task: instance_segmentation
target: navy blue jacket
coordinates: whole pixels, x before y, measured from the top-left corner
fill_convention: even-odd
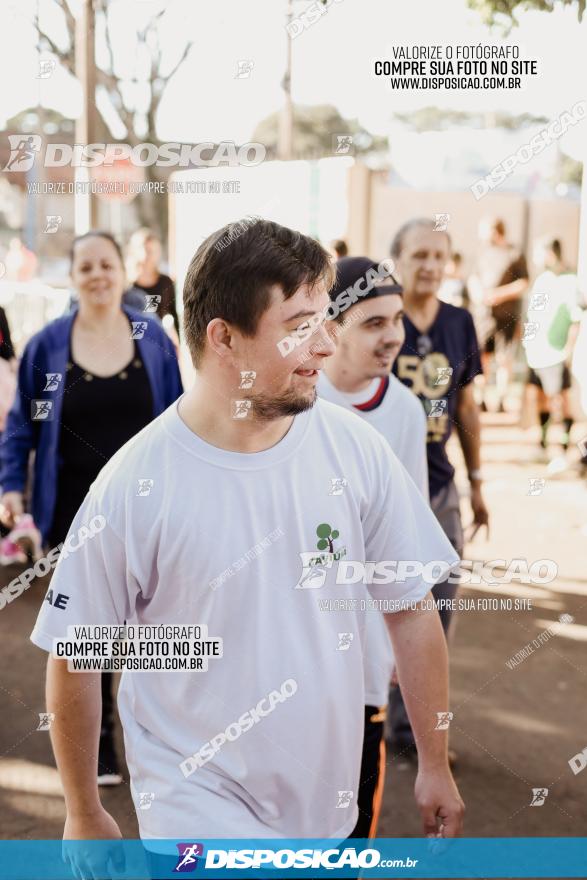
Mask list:
[[[13,491],[24,492],[27,482],[30,452],[35,451],[31,512],[37,526],[45,540],[50,529],[55,508],[59,465],[58,453],[60,436],[62,400],[66,378],[66,365],[69,355],[71,331],[76,310],[53,321],[30,339],[25,348],[19,366],[18,388],[14,404],[8,418],[0,449],[0,484],[4,492]],[[146,322],[147,326],[139,327],[135,339],[150,383],[153,401],[153,418],[159,415],[182,394],[183,388],[174,346],[159,322],[150,315],[132,310],[123,305],[123,310],[132,322]],[[40,421],[31,419],[34,400],[49,400],[54,403],[48,418]],[[61,377],[54,390],[46,390],[48,373],[59,373]]]

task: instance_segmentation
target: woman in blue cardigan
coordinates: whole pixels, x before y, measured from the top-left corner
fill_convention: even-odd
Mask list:
[[[44,542],[55,548],[64,541],[73,519],[93,480],[116,451],[178,398],[183,390],[174,346],[160,324],[148,314],[136,312],[121,304],[125,283],[123,258],[118,244],[109,233],[93,231],[75,239],[71,250],[71,278],[79,296],[79,308],[47,325],[28,342],[21,359],[16,400],[9,415],[0,450],[0,484],[4,493],[1,500],[3,524],[12,529],[22,520],[30,454],[35,453],[31,498],[31,514]],[[103,711],[98,774],[101,784],[117,784],[121,779],[113,744],[112,674],[102,675]]]

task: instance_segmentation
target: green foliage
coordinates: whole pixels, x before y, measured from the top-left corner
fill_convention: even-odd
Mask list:
[[[536,116],[526,113],[514,115],[499,111],[491,114],[474,113],[444,109],[432,106],[428,106],[409,113],[396,113],[395,118],[419,132],[438,130],[445,130],[461,125],[470,128],[502,128],[508,130],[516,130],[530,125],[545,124],[549,121],[547,117]]]
[[[333,139],[335,135],[353,135],[353,155],[362,155],[388,150],[387,138],[371,135],[355,120],[348,120],[341,116],[337,108],[331,105],[302,106],[297,104],[293,111],[293,157],[299,159],[312,159],[333,155]],[[250,140],[262,142],[266,147],[269,156],[274,157],[277,153],[280,112],[275,112],[258,123]]]
[[[582,22],[587,0],[468,0],[468,5],[479,12],[486,23],[490,25],[500,24],[507,30],[518,24],[516,17],[516,12],[531,10],[550,12],[557,7],[566,6],[576,8],[578,20]]]

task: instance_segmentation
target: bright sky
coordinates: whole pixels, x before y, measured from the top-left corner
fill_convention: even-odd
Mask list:
[[[560,9],[553,13],[520,13],[521,24],[507,39],[520,45],[522,58],[538,59],[540,75],[532,79],[524,91],[495,93],[422,91],[401,94],[389,91],[384,77],[376,78],[372,72],[374,59],[391,57],[391,45],[469,44],[502,42],[500,31],[490,32],[463,0],[337,0],[319,21],[293,40],[293,96],[296,104],[334,103],[345,117],[356,117],[370,131],[387,135],[393,111],[404,112],[430,105],[467,110],[505,110],[512,113],[528,112],[553,117],[586,97],[587,69],[587,21],[579,26],[574,9]],[[284,71],[286,37],[284,28],[286,0],[217,0],[209,4],[198,0],[173,0],[167,3],[166,26],[162,31],[162,42],[169,67],[182,50],[184,37],[191,37],[195,43],[190,56],[172,82],[162,104],[159,119],[159,136],[164,140],[203,141],[249,141],[257,122],[281,106],[280,82]],[[79,111],[79,88],[76,82],[58,69],[46,80],[37,80],[38,65],[30,17],[37,4],[42,19],[54,24],[60,19],[52,0],[3,0],[0,16],[0,77],[5,86],[0,97],[0,126],[10,116],[39,101],[72,117]],[[129,37],[140,18],[162,7],[158,0],[110,0],[115,14],[119,71],[130,76],[141,67]],[[236,79],[238,61],[248,59],[254,64],[250,78]],[[299,15],[312,4],[306,0],[294,0],[294,13]]]

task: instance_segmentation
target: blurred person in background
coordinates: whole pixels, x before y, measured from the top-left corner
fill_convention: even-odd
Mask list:
[[[36,275],[38,264],[38,260],[35,254],[25,246],[23,242],[17,237],[13,237],[10,241],[7,252],[3,259],[6,267],[6,280],[11,280],[21,282],[26,282],[32,280]]]
[[[542,238],[535,243],[534,261],[540,272],[531,288],[523,344],[529,368],[528,385],[536,387],[536,400],[541,431],[540,446],[543,459],[548,460],[548,429],[559,401],[564,431],[561,440],[564,455],[551,461],[551,470],[562,470],[566,465],[565,457],[570,443],[570,434],[574,422],[570,397],[571,377],[569,366],[578,324],[581,318],[577,276],[569,271],[563,261],[561,241],[556,238]]]
[[[489,376],[492,355],[496,358],[496,382],[499,411],[504,411],[504,400],[512,377],[514,353],[520,336],[522,300],[529,283],[526,260],[522,251],[508,242],[505,223],[502,219],[483,220],[480,226],[480,237],[483,243],[477,266],[477,276],[482,298],[477,297],[478,319],[483,328],[480,337],[483,345],[482,362],[485,381]],[[488,327],[487,320],[488,316],[491,322]]]
[[[17,362],[11,338],[10,330],[5,310],[0,306],[0,433],[4,431],[7,417],[13,403],[16,386],[15,374],[17,369]],[[0,544],[0,564],[2,561],[2,548]]]
[[[461,518],[459,493],[454,480],[455,470],[448,458],[446,447],[454,425],[461,446],[470,484],[470,500],[473,516],[472,535],[483,525],[487,526],[489,518],[482,494],[482,476],[480,466],[480,418],[473,392],[474,378],[481,373],[480,353],[472,317],[466,310],[439,301],[438,293],[451,250],[450,235],[445,231],[435,231],[433,219],[417,218],[406,223],[398,230],[391,244],[391,254],[399,280],[403,288],[405,341],[393,366],[393,373],[420,399],[427,417],[427,453],[430,505],[447,537],[461,558],[465,541]],[[394,686],[390,693],[390,745],[392,752],[409,759],[418,757],[415,742],[400,688]],[[451,578],[433,586],[432,593],[436,600],[451,600],[455,598],[459,580]],[[439,611],[444,631],[448,638],[452,613],[450,606]]]
[[[442,301],[458,307],[469,308],[469,294],[466,281],[464,276],[462,264],[462,255],[458,252],[453,252],[445,268],[444,279],[442,283],[437,297]]]
[[[134,232],[129,241],[127,256],[127,276],[131,286],[126,295],[133,294],[137,291],[145,297],[147,310],[157,314],[166,328],[174,327],[178,344],[180,328],[176,304],[175,288],[173,279],[159,270],[162,251],[161,242],[154,232],[145,227]],[[166,316],[171,316],[166,322]]]
[[[348,256],[348,248],[347,244],[344,240],[340,239],[334,239],[330,244],[328,249],[329,253],[333,256],[335,260],[339,260],[343,258]]]
[[[13,530],[10,535],[16,554],[25,549],[40,557],[42,543],[56,548],[65,541],[74,516],[101,469],[122,446],[177,399],[183,391],[174,345],[154,318],[121,305],[125,281],[123,258],[116,240],[107,232],[92,231],[75,239],[71,251],[71,279],[79,298],[79,308],[52,322],[28,341],[19,365],[17,393],[0,449],[1,518],[4,525]],[[113,742],[113,716],[112,673],[102,675],[103,704],[98,775],[101,784],[116,784],[122,781]],[[30,456],[34,452],[30,513],[26,513],[24,500]]]

